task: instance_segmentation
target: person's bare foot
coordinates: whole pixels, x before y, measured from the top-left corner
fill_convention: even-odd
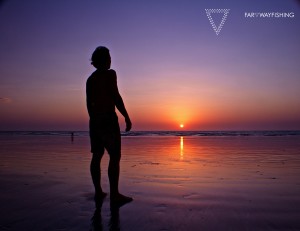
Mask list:
[[[103,192],[97,193],[95,193],[95,195],[94,199],[97,200],[104,200],[104,199],[107,195],[107,193],[106,193],[102,191]]]
[[[131,202],[132,200],[133,202],[133,198],[129,197],[126,196],[119,193],[120,194],[112,195],[111,196],[110,200],[112,205],[115,205],[120,207],[126,204]]]
[[[96,208],[101,210],[102,206],[103,203],[105,198],[107,195],[107,193],[103,192],[99,193],[96,193],[94,197]]]

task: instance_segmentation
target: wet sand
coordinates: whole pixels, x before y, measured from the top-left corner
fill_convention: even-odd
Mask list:
[[[108,196],[104,201],[101,209],[96,210],[93,198],[93,188],[89,172],[89,164],[90,158],[88,137],[76,137],[56,136],[0,136],[0,230],[169,230],[300,230],[300,136],[291,136],[209,137],[122,137],[123,153],[121,167],[120,189],[123,193],[134,197],[134,201],[120,208],[111,208]],[[102,164],[102,177],[103,187],[108,193],[107,165],[109,156],[105,155]]]

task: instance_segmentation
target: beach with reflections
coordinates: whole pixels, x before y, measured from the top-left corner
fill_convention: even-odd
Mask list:
[[[300,229],[299,215],[300,211],[300,137],[280,136],[204,137],[184,136],[122,137],[122,153],[120,183],[120,191],[133,197],[134,201],[117,209],[111,209],[108,196],[97,210],[93,198],[93,188],[89,171],[90,157],[88,137],[44,136],[0,136],[1,147],[0,154],[0,197],[1,217],[0,230],[18,230],[22,228],[29,230],[186,230],[224,230],[224,227],[231,227],[231,230],[288,230]],[[109,157],[106,153],[101,164],[103,189],[109,193],[107,170]]]

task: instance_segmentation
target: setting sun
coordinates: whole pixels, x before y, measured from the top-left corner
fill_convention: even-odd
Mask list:
[[[180,128],[183,128],[185,126],[182,124],[180,124]]]

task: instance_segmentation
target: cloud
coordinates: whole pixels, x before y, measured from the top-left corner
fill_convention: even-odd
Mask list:
[[[0,104],[4,104],[9,103],[12,101],[10,98],[4,97],[0,97]]]

